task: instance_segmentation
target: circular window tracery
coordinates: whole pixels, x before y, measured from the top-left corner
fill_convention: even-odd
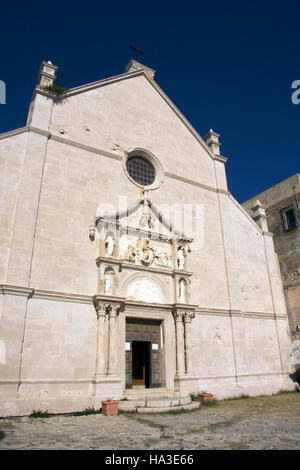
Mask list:
[[[137,186],[146,190],[149,191],[159,188],[164,180],[164,171],[160,162],[151,152],[142,148],[131,148],[125,154],[123,160],[123,170],[131,182]]]
[[[148,186],[154,183],[156,172],[155,174],[155,169],[151,162],[139,156],[133,156],[127,159],[126,166],[128,173],[133,180],[139,184],[143,186]]]

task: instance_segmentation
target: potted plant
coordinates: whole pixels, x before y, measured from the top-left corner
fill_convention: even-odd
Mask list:
[[[198,398],[204,402],[214,402],[215,400],[215,398],[213,394],[205,391],[202,391],[197,393]]]
[[[102,403],[102,414],[109,416],[112,415],[118,415],[118,408],[119,402],[118,400],[114,400],[110,398],[106,399],[108,400],[103,400]]]

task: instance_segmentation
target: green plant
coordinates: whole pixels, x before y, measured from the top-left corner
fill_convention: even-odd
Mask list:
[[[195,394],[190,394],[191,401],[195,401],[199,402],[200,401],[199,397]]]
[[[40,410],[33,410],[33,412],[28,416],[31,418],[47,418],[51,416],[48,412],[47,410],[44,412]]]
[[[93,408],[86,408],[85,410],[77,412],[72,413],[72,416],[83,416],[96,414],[100,414],[102,413],[101,409],[96,410]]]
[[[222,399],[222,401],[230,401],[234,400],[245,399],[250,398],[250,396],[246,394],[241,394],[243,395],[234,396]]]
[[[43,89],[48,91],[55,95],[60,96],[65,93],[68,89],[69,88],[59,86],[57,85],[46,85],[48,86],[44,86]]]
[[[182,408],[180,409],[172,409],[167,411],[163,411],[162,414],[178,415],[183,414],[193,413],[199,410],[191,409],[186,409]]]
[[[68,89],[69,88],[62,87],[55,85],[50,85],[42,87],[47,93],[50,99],[51,98],[55,104],[63,104],[67,99],[66,95],[65,97],[65,93]]]
[[[122,414],[131,416],[129,415],[134,414],[136,415],[137,414],[136,410],[125,410],[119,409],[118,412],[119,415]]]

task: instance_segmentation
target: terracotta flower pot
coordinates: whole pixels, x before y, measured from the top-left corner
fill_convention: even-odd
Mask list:
[[[211,393],[202,392],[197,394],[198,398],[199,398],[205,402],[213,402],[215,399],[214,395]]]
[[[117,400],[106,400],[102,401],[102,414],[107,415],[118,415],[118,409],[119,401]]]

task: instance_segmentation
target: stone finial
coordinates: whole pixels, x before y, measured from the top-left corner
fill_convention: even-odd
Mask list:
[[[49,61],[47,62],[43,61],[40,68],[38,78],[38,85],[42,87],[49,86],[53,85],[56,78],[56,71],[59,67],[54,65]]]
[[[151,78],[153,79],[156,72],[156,71],[132,59],[127,65],[125,69],[125,71],[126,73],[135,72],[139,70],[144,70],[147,75]]]
[[[220,134],[218,134],[211,129],[210,130],[206,136],[204,136],[204,138],[207,144],[214,155],[220,155],[220,147],[221,143],[219,141]]]
[[[252,217],[253,219],[263,231],[268,231],[267,217],[266,216],[265,210],[263,206],[260,202],[259,200],[256,200],[254,204],[251,208],[253,215]]]

